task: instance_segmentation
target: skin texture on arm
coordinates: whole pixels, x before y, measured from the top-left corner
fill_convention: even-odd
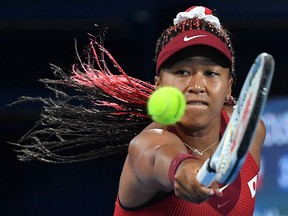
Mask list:
[[[187,153],[187,151],[181,140],[174,134],[161,129],[148,129],[145,130],[133,139],[129,147],[129,155],[127,156],[120,181],[119,198],[122,204],[127,207],[135,207],[147,202],[155,196],[160,193],[172,191],[174,189],[169,179],[168,174],[169,167],[173,158],[178,155]],[[176,183],[180,197],[191,201],[199,199],[198,195],[195,195],[195,191],[203,196],[201,200],[207,199],[212,190],[204,187],[197,182],[196,178],[196,174],[202,165],[202,161],[188,159],[180,165],[176,173]],[[192,182],[190,184],[190,188],[185,187],[187,179]],[[196,181],[197,190],[192,186]]]
[[[258,125],[255,133],[254,138],[249,150],[254,159],[260,169],[261,150],[265,140],[266,133],[266,129],[264,123],[262,119],[260,119],[258,123]]]

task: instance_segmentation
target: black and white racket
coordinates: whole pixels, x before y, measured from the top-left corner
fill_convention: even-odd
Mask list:
[[[261,53],[256,59],[249,72],[242,88],[235,108],[222,138],[216,150],[212,156],[206,160],[202,167],[197,174],[197,178],[199,182],[208,187],[215,180],[223,184],[231,183],[238,174],[246,157],[250,145],[254,136],[259,118],[264,107],[268,96],[274,72],[274,60],[272,56],[266,53]]]

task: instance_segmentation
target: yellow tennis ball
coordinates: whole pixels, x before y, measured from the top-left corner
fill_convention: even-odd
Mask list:
[[[186,101],[184,96],[182,92],[176,88],[172,87],[165,86],[160,88],[151,94],[148,100],[147,109],[148,109],[148,113],[155,122],[157,122],[168,125],[171,124],[177,123],[181,119],[185,112],[186,105]]]

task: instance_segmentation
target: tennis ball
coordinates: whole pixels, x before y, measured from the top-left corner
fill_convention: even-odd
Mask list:
[[[172,87],[164,86],[153,92],[150,96],[148,100],[147,109],[148,109],[148,113],[155,122],[158,122],[166,125],[173,124],[177,122],[181,119],[185,112],[186,105],[186,101],[184,96],[182,92],[176,88]]]

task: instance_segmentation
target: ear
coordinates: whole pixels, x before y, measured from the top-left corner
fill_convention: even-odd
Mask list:
[[[156,90],[161,87],[161,83],[160,76],[155,76],[154,79],[155,86],[155,90]]]
[[[226,96],[231,96],[232,94],[232,88],[234,80],[232,76],[230,76],[228,83],[228,88]]]

